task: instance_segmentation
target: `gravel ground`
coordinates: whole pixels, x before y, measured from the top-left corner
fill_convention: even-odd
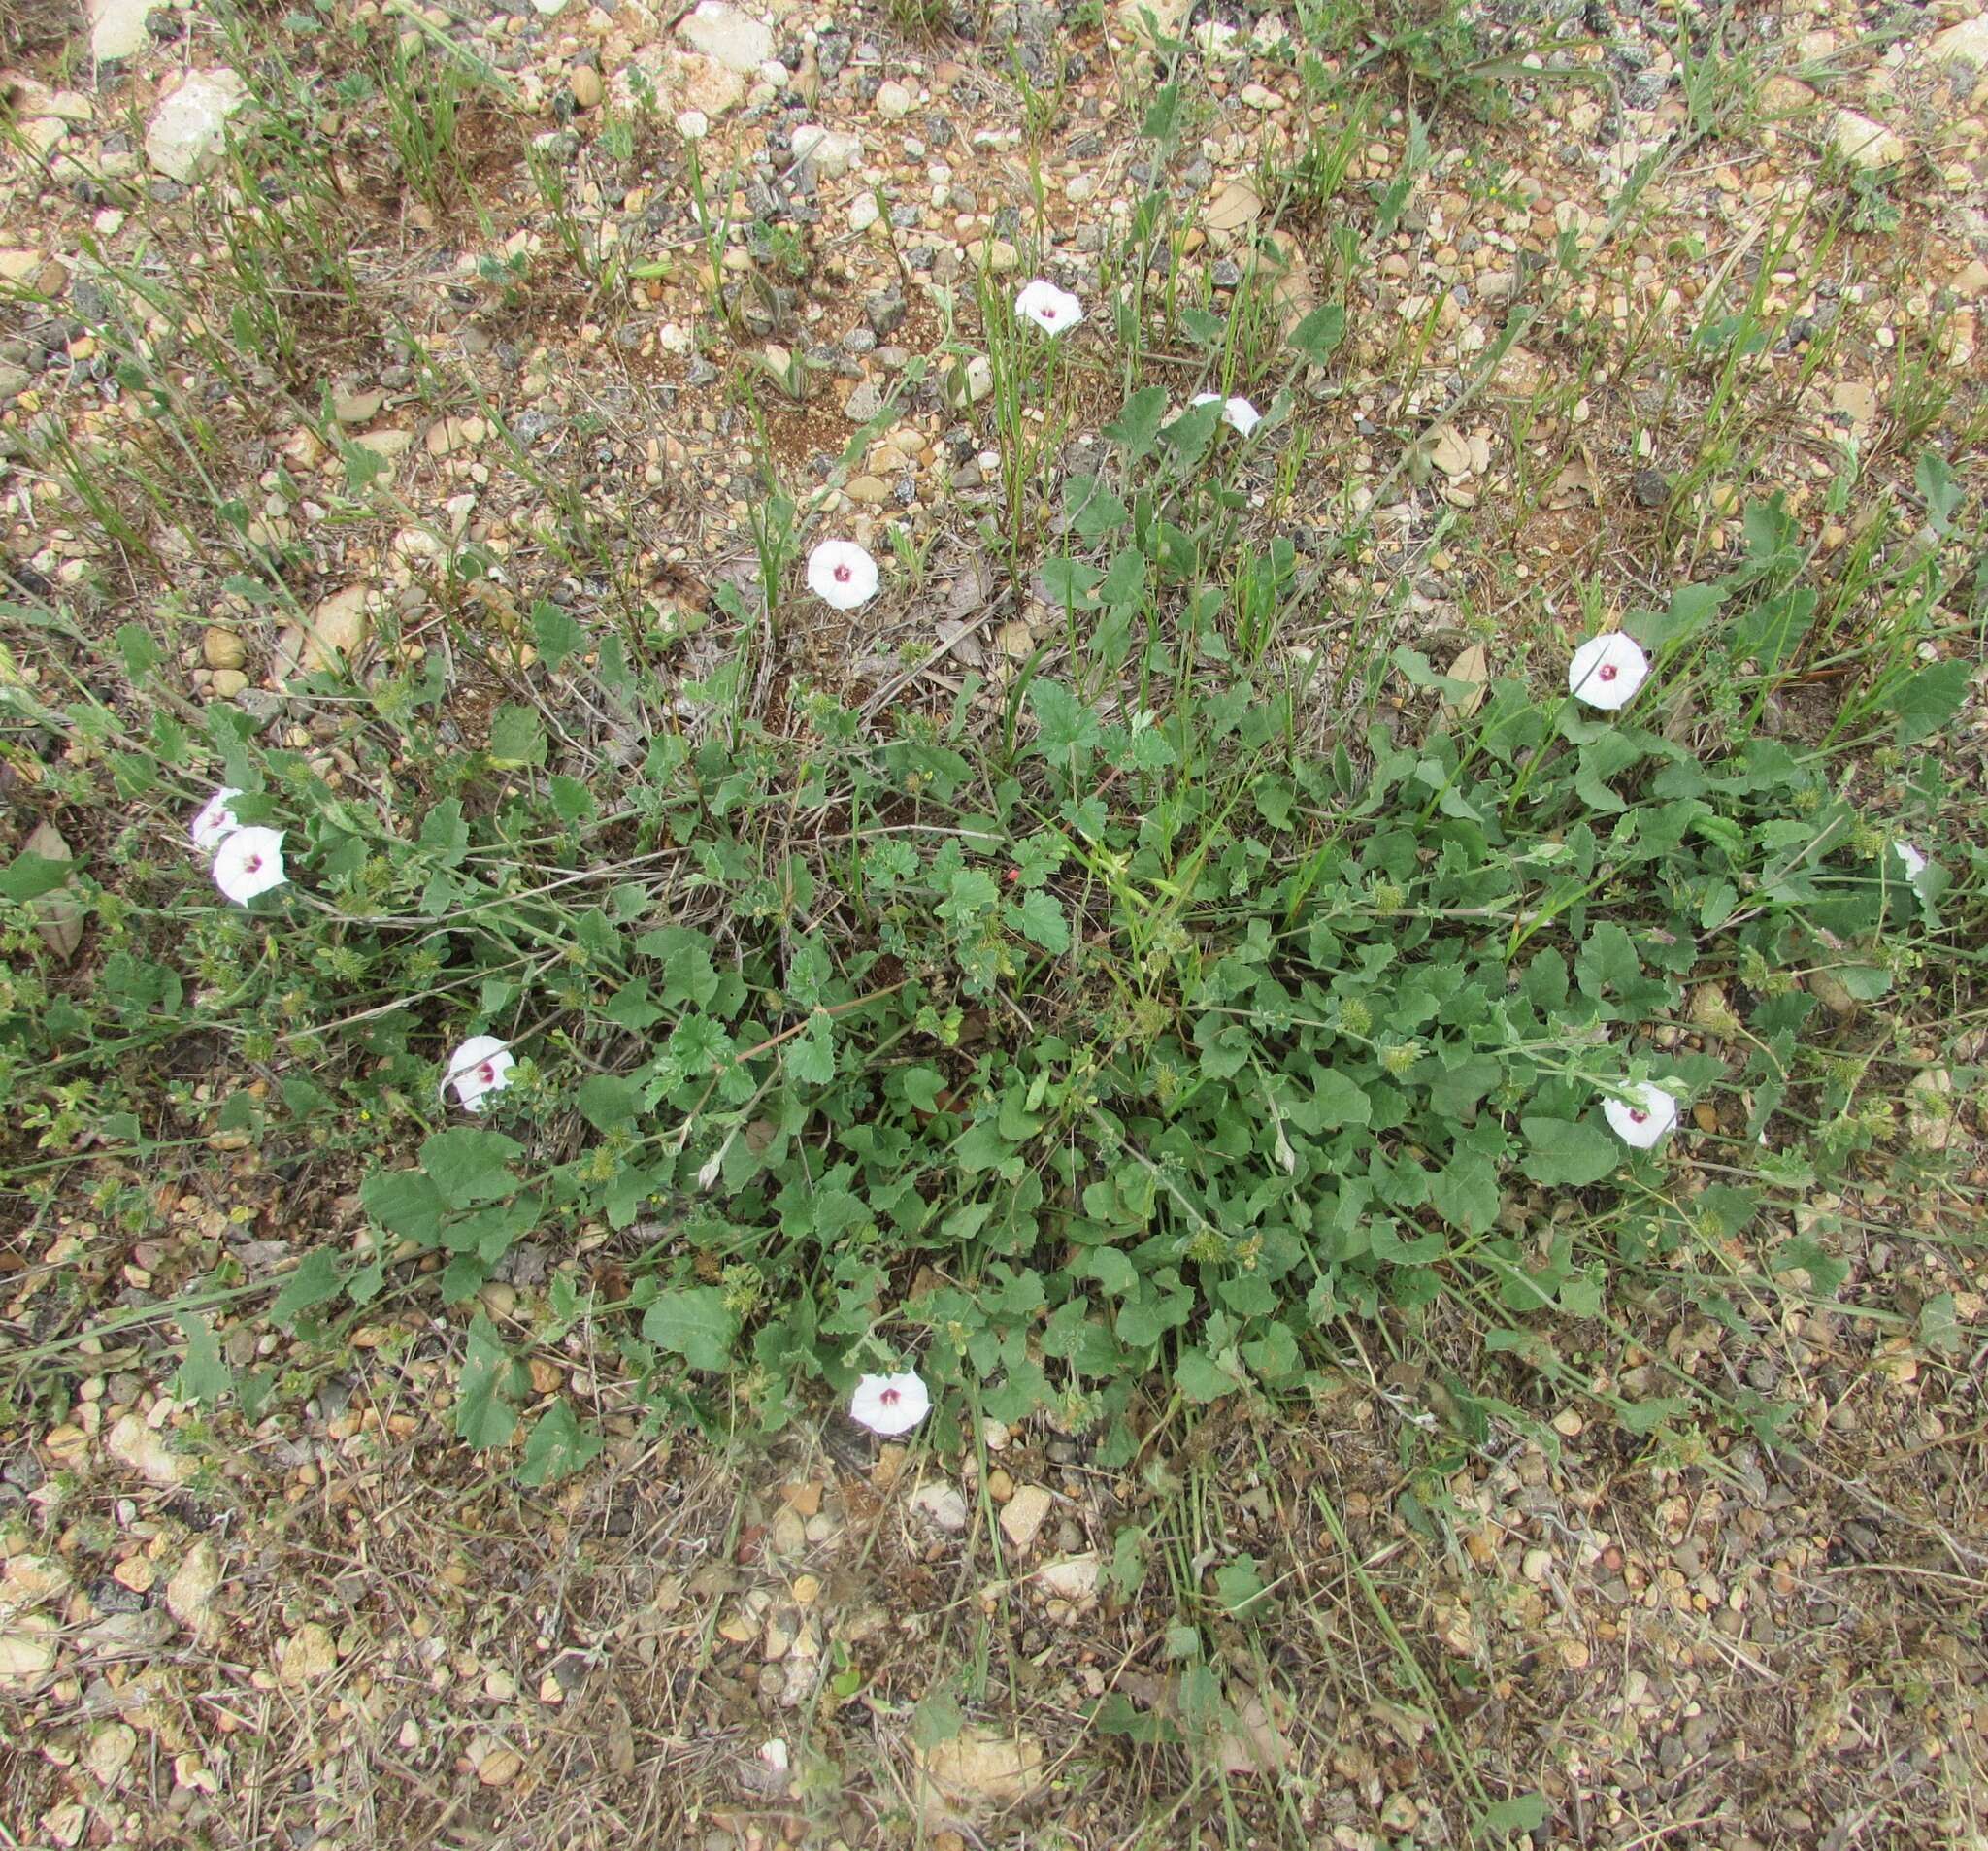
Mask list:
[[[1112,291],[1150,167],[1151,25],[1182,34],[1180,195],[1198,221],[1150,266],[1235,301],[1259,240],[1280,269],[1268,312],[1293,322],[1328,291],[1339,213],[1288,180],[1307,149],[1336,148],[1373,241],[1339,365],[1244,488],[1299,536],[1324,610],[1380,585],[1402,642],[1512,659],[1588,606],[1616,611],[1742,545],[1740,492],[1777,488],[1829,560],[1856,549],[1861,511],[1825,503],[1840,446],[1906,484],[1928,429],[1966,428],[1978,497],[1988,238],[1988,18],[1955,7],[1798,6],[1696,17],[1682,62],[1670,12],[1595,4],[1554,18],[1493,8],[1465,65],[1386,16],[1323,47],[1309,83],[1292,12],[1002,6],[919,37],[920,9],[545,7],[307,10],[315,161],[366,229],[343,253],[358,291],[278,278],[294,340],[199,407],[214,450],[178,456],[94,332],[200,309],[230,262],[214,218],[219,119],[251,120],[277,71],[233,72],[222,21],[197,7],[0,9],[10,129],[0,186],[0,454],[7,571],[114,625],[128,605],[181,613],[187,701],[229,704],[348,773],[283,697],[301,663],[424,646],[441,559],[472,546],[493,569],[458,590],[503,634],[540,598],[580,615],[633,595],[694,672],[714,598],[751,574],[766,463],[838,533],[926,560],[855,616],[815,608],[780,638],[777,682],[938,709],[977,670],[987,702],[1056,616],[986,577],[985,533],[1004,518],[974,286],[1042,273],[1096,303]],[[220,1322],[226,1361],[282,1381],[276,1411],[206,1410],[185,1393],[181,1334],[144,1311],[214,1275],[264,1279],[312,1242],[358,1238],[355,1196],[307,1194],[226,1133],[166,1208],[168,1233],[129,1244],[79,1190],[0,1243],[0,1330],[25,1353],[82,1333],[58,1409],[17,1381],[0,1418],[0,1842],[305,1847],[1463,1845],[1483,1799],[1543,1795],[1539,1847],[1988,1845],[1987,1523],[1978,1151],[1959,1120],[1938,1127],[1952,1184],[1818,1197],[1802,1226],[1845,1272],[1835,1304],[1711,1314],[1689,1283],[1634,1309],[1575,1372],[1629,1387],[1653,1364],[1800,1408],[1794,1428],[1672,1445],[1625,1431],[1513,1356],[1497,1386],[1549,1436],[1459,1438],[1442,1382],[1376,1332],[1310,1405],[1231,1407],[1113,1471],[1049,1426],[989,1427],[965,1459],[877,1443],[827,1408],[747,1456],[655,1433],[588,1326],[532,1355],[533,1392],[575,1396],[613,1438],[600,1461],[553,1492],[526,1492],[449,1438],[457,1323],[410,1299],[333,1344]],[[169,500],[126,537],[87,514],[40,446],[53,429],[115,496],[125,452],[179,474],[229,457],[249,540],[289,548],[310,622],[278,626],[243,596],[212,533]],[[426,187],[392,164],[379,100],[335,81],[394,44],[484,68]],[[1261,1583],[1192,1675],[1167,1642],[1178,1588],[1246,1560]],[[1119,360],[1102,324],[1073,350],[1078,454],[1118,405]],[[482,1307],[520,1339],[537,1326],[546,1259],[523,1248]],[[612,532],[617,582],[572,572],[550,537],[583,513]],[[391,512],[342,513],[351,450],[325,444],[325,416],[391,488]],[[1758,348],[1721,348],[1706,302],[1750,302]],[[1347,511],[1373,518],[1371,554],[1350,561],[1327,543]],[[1717,1040],[1716,996],[1688,1032]]]

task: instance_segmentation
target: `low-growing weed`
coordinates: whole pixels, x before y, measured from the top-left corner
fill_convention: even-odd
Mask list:
[[[1527,1382],[1589,1396],[1651,1437],[1707,1415],[1774,1431],[1789,1411],[1750,1389],[1694,1380],[1657,1359],[1626,1380],[1597,1379],[1574,1362],[1628,1279],[1658,1279],[1720,1320],[1778,1290],[1827,1295],[1835,1262],[1813,1233],[1749,1245],[1795,1199],[1884,1143],[1918,1059],[1904,1041],[1837,1048],[1834,1001],[1923,1003],[1975,917],[1976,850],[1941,837],[1948,784],[1926,748],[1963,698],[1965,667],[1940,658],[1940,553],[1898,581],[1890,643],[1866,655],[1804,580],[1808,558],[1777,505],[1750,509],[1743,560],[1628,617],[1606,661],[1652,665],[1634,704],[1591,703],[1507,674],[1457,678],[1408,646],[1377,647],[1319,731],[1312,662],[1288,641],[1306,583],[1294,545],[1245,534],[1228,460],[1244,442],[1216,400],[1177,413],[1149,385],[1109,423],[1093,473],[1061,477],[1039,583],[1062,621],[997,701],[903,713],[881,734],[834,697],[791,685],[780,731],[757,716],[756,614],[731,599],[741,645],[672,671],[667,636],[538,602],[512,633],[396,649],[363,679],[332,667],[292,680],[304,728],[178,697],[150,627],[127,623],[107,654],[57,599],[8,606],[7,758],[50,829],[0,874],[7,913],[0,1075],[16,1104],[11,1186],[38,1213],[73,1162],[135,1177],[215,1142],[356,1191],[362,1232],[303,1246],[267,1315],[323,1335],[410,1291],[467,1310],[526,1240],[553,1257],[522,1332],[471,1318],[455,1425],[472,1445],[503,1446],[528,1415],[527,1478],[568,1471],[600,1443],[572,1405],[533,1395],[515,1346],[589,1323],[657,1414],[778,1432],[821,1392],[910,1358],[955,1409],[1091,1433],[1108,1466],[1135,1458],[1156,1371],[1173,1407],[1299,1390],[1375,1320],[1411,1330],[1441,1299],[1481,1332],[1483,1366],[1441,1382],[1459,1441],[1530,1421]],[[1882,752],[1890,795],[1848,787],[1830,745],[1763,732],[1767,700],[1826,650],[1847,651],[1838,731]],[[213,893],[183,822],[218,783],[232,829],[282,831],[277,883],[237,907]],[[777,496],[757,531],[770,602],[788,579],[796,514]],[[486,718],[457,743],[435,722],[467,664],[488,680]],[[1957,492],[1936,457],[1920,486],[1944,534],[1960,516]],[[202,1336],[198,1380],[222,1393],[229,1366]],[[1323,364],[1329,330],[1311,326],[1295,360]],[[1045,446],[1023,492],[1058,473]]]

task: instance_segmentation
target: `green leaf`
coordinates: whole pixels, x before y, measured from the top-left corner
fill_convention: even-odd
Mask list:
[[[424,817],[417,843],[418,847],[442,868],[452,869],[459,864],[467,852],[471,841],[460,799],[449,798],[434,806]]]
[[[1217,1570],[1214,1576],[1215,1594],[1233,1618],[1246,1619],[1267,1603],[1267,1589],[1254,1555],[1244,1554],[1235,1558]]]
[[[636,950],[662,961],[657,1000],[666,1008],[689,1005],[701,1009],[712,1004],[721,981],[711,955],[711,941],[692,928],[665,927],[642,935],[636,942]]]
[[[537,1487],[556,1481],[588,1465],[605,1446],[602,1437],[580,1424],[569,1404],[561,1400],[548,1408],[533,1427],[528,1437],[517,1476],[526,1486]]]
[[[1317,1130],[1321,1132],[1369,1125],[1373,1115],[1373,1103],[1369,1095],[1352,1079],[1336,1069],[1322,1068],[1314,1075],[1312,1099],[1309,1104]]]
[[[1114,555],[1103,580],[1097,587],[1097,595],[1101,603],[1115,610],[1138,605],[1143,597],[1145,579],[1146,561],[1143,554],[1135,546],[1126,546]]]
[[[432,1179],[420,1170],[371,1172],[361,1183],[360,1200],[368,1214],[382,1230],[424,1246],[433,1246],[439,1238],[442,1220],[447,1205]]]
[[[421,1167],[447,1205],[457,1209],[499,1199],[512,1193],[518,1185],[507,1166],[524,1153],[522,1145],[499,1133],[455,1127],[430,1136],[421,1145]]]
[[[1026,895],[1020,905],[1011,905],[1006,909],[1007,922],[1030,941],[1054,955],[1061,955],[1070,948],[1072,937],[1062,905],[1048,892],[1040,889]]]
[[[1544,1797],[1535,1792],[1510,1797],[1493,1803],[1478,1818],[1475,1829],[1478,1835],[1486,1837],[1508,1837],[1514,1834],[1530,1834],[1545,1824],[1551,1810]]]
[[[368,447],[347,442],[340,439],[338,447],[345,471],[347,494],[355,499],[363,498],[376,479],[390,469],[389,459]]]
[[[947,899],[935,909],[937,915],[948,921],[958,933],[977,924],[979,919],[999,900],[999,889],[991,874],[982,869],[961,869],[952,875],[947,888]]]
[[[1304,316],[1288,336],[1290,347],[1310,364],[1324,366],[1345,337],[1346,312],[1340,304],[1321,304]]]
[[[1165,387],[1155,385],[1143,388],[1128,399],[1117,419],[1104,429],[1104,437],[1124,448],[1127,462],[1137,462],[1148,454],[1154,446],[1167,409],[1168,396]]]
[[[980,1123],[969,1127],[952,1145],[953,1161],[962,1174],[971,1175],[1005,1165],[1014,1154],[1014,1145],[1001,1135],[993,1123]]]
[[[1401,1225],[1391,1216],[1375,1216],[1368,1226],[1368,1238],[1374,1257],[1391,1265],[1412,1268],[1422,1268],[1441,1257],[1449,1243],[1440,1229],[1417,1230],[1411,1237],[1405,1238],[1399,1231]]]
[[[491,725],[488,751],[491,764],[503,770],[542,764],[547,754],[547,741],[537,710],[514,704],[506,704],[498,709]]]
[[[1848,1264],[1823,1247],[1812,1235],[1800,1235],[1781,1243],[1773,1252],[1771,1262],[1773,1271],[1777,1274],[1799,1269],[1806,1273],[1811,1294],[1818,1299],[1833,1299],[1849,1274]]]
[[[1647,650],[1654,651],[1696,633],[1713,618],[1728,595],[1725,585],[1715,582],[1680,586],[1673,592],[1666,612],[1636,611],[1624,622],[1624,630]]]
[[[1040,724],[1036,748],[1041,755],[1060,759],[1074,750],[1088,749],[1096,744],[1100,732],[1097,716],[1063,683],[1040,678],[1030,684],[1028,699]]]
[[[641,1108],[643,1090],[636,1082],[618,1075],[601,1074],[589,1076],[580,1087],[576,1102],[581,1114],[592,1128],[605,1135],[632,1122]]]
[[[914,1745],[927,1752],[960,1735],[965,1726],[965,1716],[957,1698],[949,1685],[941,1685],[926,1694],[914,1706],[911,1715],[911,1733]]]
[[[1657,1397],[1635,1403],[1613,1404],[1613,1410],[1623,1427],[1632,1434],[1644,1435],[1655,1431],[1667,1421],[1689,1410],[1689,1403],[1678,1397]]]
[[[562,822],[571,825],[585,821],[596,812],[597,803],[591,790],[580,780],[565,775],[555,775],[548,781],[549,794],[554,810]]]
[[[809,1085],[828,1085],[834,1080],[836,1070],[836,1051],[832,1019],[825,1010],[817,1009],[811,1015],[806,1032],[789,1045],[786,1063],[787,1073],[800,1082]]]
[[[1576,793],[1594,811],[1607,814],[1621,813],[1629,806],[1607,782],[1640,760],[1643,749],[1627,731],[1612,730],[1580,746],[1574,785]]]
[[[1433,1178],[1430,1201],[1440,1214],[1453,1226],[1473,1235],[1489,1230],[1497,1218],[1500,1203],[1497,1168],[1489,1159],[1474,1151],[1457,1150],[1445,1168]]]
[[[282,1325],[292,1325],[299,1314],[336,1297],[345,1283],[345,1271],[331,1252],[320,1248],[309,1252],[288,1278],[270,1308],[269,1316],[272,1322]]]
[[[1619,924],[1611,922],[1594,927],[1576,959],[1574,975],[1582,992],[1604,1007],[1605,1013],[1615,1020],[1641,1021],[1667,1008],[1670,1000],[1670,987],[1661,980],[1645,976],[1630,934]]]
[[[739,1328],[738,1318],[726,1305],[724,1293],[716,1287],[701,1286],[661,1291],[643,1316],[643,1335],[648,1341],[683,1358],[692,1368],[712,1371],[724,1370],[731,1358],[731,1347]]]
[[[491,1265],[475,1252],[457,1254],[443,1271],[440,1276],[440,1290],[443,1303],[447,1306],[459,1305],[474,1297],[489,1280]]]
[[[1296,795],[1295,789],[1288,779],[1274,775],[1256,778],[1250,794],[1258,812],[1273,829],[1281,830],[1288,825]]]
[[[1254,1039],[1242,1024],[1211,1015],[1203,1017],[1197,1026],[1196,1039],[1201,1042],[1200,1069],[1209,1078],[1219,1080],[1231,1078],[1248,1063],[1255,1048]]]
[[[1706,931],[1715,930],[1729,919],[1738,909],[1740,890],[1729,880],[1718,878],[1707,882],[1699,900],[1699,916],[1701,928]]]
[[[1944,534],[1950,525],[1952,516],[1964,498],[1964,492],[1944,459],[1936,451],[1929,449],[1921,453],[1915,467],[1914,480],[1927,504],[1931,523],[1937,533]]]
[[[1158,1274],[1158,1283],[1151,1279],[1142,1279],[1137,1296],[1127,1299],[1120,1306],[1115,1318],[1115,1331],[1120,1341],[1142,1351],[1157,1343],[1165,1333],[1186,1323],[1193,1306],[1192,1296],[1178,1285],[1177,1275],[1170,1270]]]
[[[1959,1355],[1964,1343],[1964,1334],[1958,1316],[1957,1300],[1952,1292],[1942,1292],[1926,1300],[1921,1306],[1916,1339],[1922,1352],[1949,1356]]]
[[[560,668],[566,659],[586,646],[586,633],[573,617],[549,602],[541,601],[532,608],[531,621],[535,645],[547,667],[554,671]]]
[[[116,641],[129,677],[134,681],[140,680],[155,667],[160,659],[160,649],[151,633],[140,624],[131,621],[120,626],[116,634]]]
[[[1078,475],[1067,479],[1064,491],[1066,517],[1074,531],[1085,541],[1096,541],[1124,527],[1130,517],[1130,512],[1125,503],[1096,476]]]
[[[648,978],[636,976],[619,987],[604,1006],[603,1012],[608,1019],[631,1033],[641,1034],[663,1018],[664,1010],[650,1001]]]
[[[1520,1127],[1531,1146],[1521,1166],[1528,1178],[1543,1186],[1585,1186],[1612,1173],[1623,1160],[1624,1146],[1605,1128],[1586,1121],[1572,1121],[1541,1116],[1523,1117]]]
[[[1094,1277],[1111,1296],[1123,1298],[1137,1288],[1138,1276],[1132,1262],[1124,1252],[1113,1246],[1102,1245],[1087,1250],[1072,1268],[1074,1275]]]
[[[485,1314],[479,1312],[471,1325],[456,1391],[455,1435],[480,1451],[508,1443],[516,1425],[516,1413],[509,1398],[529,1386],[522,1368],[512,1358]]]
[[[186,1355],[175,1377],[174,1390],[176,1397],[213,1406],[232,1388],[233,1378],[209,1319],[199,1314],[187,1313],[177,1320],[187,1344]]]
[[[1898,717],[1897,738],[1900,745],[1910,745],[1941,730],[1958,713],[1969,684],[1969,663],[1960,659],[1949,659],[1930,665],[1907,678],[1890,693],[1889,704]]]
[[[1192,1346],[1181,1351],[1176,1371],[1175,1383],[1181,1395],[1194,1403],[1210,1403],[1238,1390],[1243,1384],[1202,1347]]]
[[[79,864],[70,859],[50,859],[34,853],[22,853],[0,874],[0,896],[10,901],[22,902],[34,900],[52,892],[67,881]]]

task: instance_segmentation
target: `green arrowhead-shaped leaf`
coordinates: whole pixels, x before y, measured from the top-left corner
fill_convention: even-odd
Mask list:
[[[455,1127],[430,1136],[421,1146],[421,1167],[445,1202],[451,1207],[466,1207],[509,1195],[518,1185],[507,1166],[524,1153],[522,1145],[499,1133]]]
[[[693,1368],[714,1371],[723,1370],[731,1359],[731,1346],[739,1329],[737,1316],[726,1306],[723,1293],[716,1287],[701,1286],[661,1291],[644,1315],[643,1334],[647,1340],[683,1358]]]
[[[528,1438],[518,1475],[523,1484],[535,1487],[558,1480],[584,1467],[602,1451],[604,1439],[580,1422],[564,1400],[555,1403],[534,1425]]]
[[[1529,1115],[1520,1124],[1530,1147],[1521,1167],[1530,1179],[1544,1186],[1585,1186],[1612,1173],[1623,1160],[1624,1147],[1607,1129],[1588,1122]]]
[[[516,1423],[516,1413],[509,1398],[521,1390],[523,1372],[504,1345],[486,1316],[480,1312],[471,1326],[457,1388],[455,1430],[458,1436],[480,1450],[508,1443]]]

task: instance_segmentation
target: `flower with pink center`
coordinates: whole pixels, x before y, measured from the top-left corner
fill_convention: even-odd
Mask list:
[[[1588,639],[1574,652],[1569,669],[1569,691],[1589,706],[1606,711],[1619,710],[1633,698],[1649,675],[1649,660],[1633,639],[1616,631]]]
[[[890,1438],[910,1432],[923,1420],[932,1405],[929,1391],[915,1372],[906,1372],[889,1375],[864,1374],[859,1380],[851,1397],[850,1417],[877,1434]]]
[[[287,879],[282,853],[283,832],[262,827],[239,827],[227,833],[215,848],[212,874],[217,888],[232,902],[245,906],[261,894],[284,883]]]
[[[1046,280],[1037,279],[1026,284],[1017,294],[1014,307],[1017,314],[1033,322],[1049,335],[1061,334],[1080,324],[1084,318],[1083,303],[1076,294],[1062,289]]]
[[[239,788],[223,786],[217,789],[191,820],[188,833],[194,849],[212,855],[226,838],[243,826],[231,808],[232,801],[245,794]]]
[[[1626,1098],[1604,1100],[1604,1112],[1611,1128],[1628,1144],[1640,1150],[1654,1146],[1678,1120],[1678,1104],[1673,1095],[1653,1082],[1639,1082],[1621,1088]]]
[[[878,589],[879,576],[876,560],[861,546],[849,541],[829,540],[818,543],[810,555],[806,579],[812,591],[836,610],[847,611],[865,603]]]
[[[450,1054],[443,1086],[453,1089],[463,1109],[473,1112],[482,1112],[485,1097],[508,1086],[514,1059],[504,1041],[484,1034],[469,1038]]]

